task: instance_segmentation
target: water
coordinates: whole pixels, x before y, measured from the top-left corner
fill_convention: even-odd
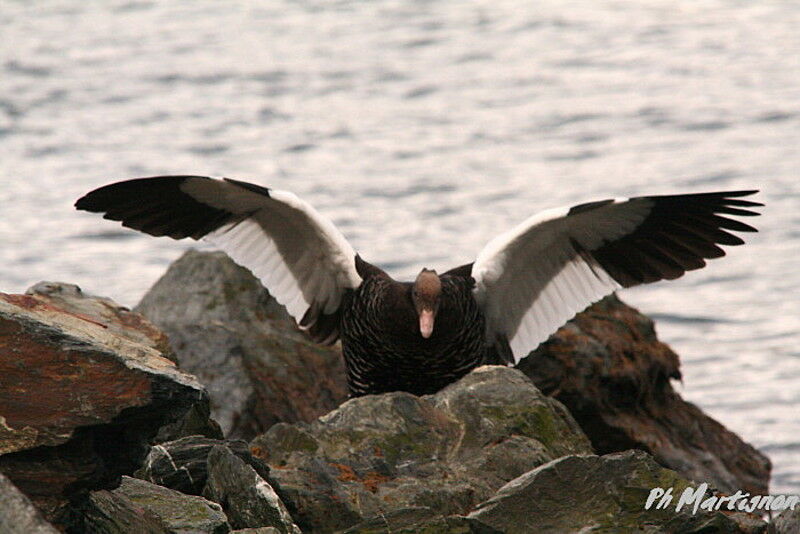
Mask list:
[[[6,2],[0,10],[0,291],[17,292],[40,280],[63,280],[132,306],[187,244],[137,235],[70,206],[82,193],[111,181],[136,176],[188,173],[230,176],[296,192],[334,220],[365,259],[386,266],[393,274],[410,276],[424,265],[441,269],[470,261],[492,236],[540,209],[614,196],[756,187],[767,206],[746,246],[678,281],[623,292],[623,299],[656,317],[659,334],[681,355],[685,380],[680,393],[768,454],[774,462],[773,493],[800,491],[800,313],[797,260],[800,256],[800,7],[790,2],[693,1],[493,2],[490,7],[454,1],[270,2],[256,7],[246,2]]]

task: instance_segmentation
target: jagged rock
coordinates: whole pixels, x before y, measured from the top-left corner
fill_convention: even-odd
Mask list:
[[[686,507],[676,512],[678,497],[690,483],[675,472],[661,467],[648,455],[640,450],[602,456],[567,456],[545,464],[513,480],[501,488],[495,495],[466,517],[472,523],[508,534],[583,532],[627,532],[699,534],[728,533],[756,534],[766,532],[766,523],[741,513],[706,512],[700,511],[695,515]],[[652,488],[673,488],[674,499],[670,506],[659,509],[655,506],[645,510],[645,504]]]
[[[211,451],[208,456],[208,479],[204,493],[205,497],[222,505],[231,525],[235,528],[260,527],[274,527],[282,534],[300,534],[300,530],[294,524],[287,509],[270,484],[251,466],[246,463],[226,447],[217,445]]]
[[[222,446],[228,449],[257,471],[260,476],[268,480],[269,476],[268,467],[260,460],[252,456],[246,442],[239,440],[223,440],[207,438],[203,436],[188,436],[177,440],[163,443],[153,446],[144,461],[142,467],[134,473],[134,477],[190,495],[202,495],[208,477],[208,455],[215,446]]]
[[[794,510],[788,509],[785,510],[775,517],[770,525],[769,532],[771,534],[800,534],[800,505],[795,505]]]
[[[34,295],[0,295],[0,470],[45,513],[47,519],[54,522],[67,501],[92,489],[114,487],[121,474],[134,472],[147,452],[151,441],[162,426],[181,420],[191,410],[208,403],[207,393],[195,378],[181,371],[157,349],[160,341],[143,319],[121,311],[121,323],[113,323],[119,308],[105,299],[82,303],[80,311],[65,311],[63,293],[55,301],[40,292]],[[94,306],[109,313],[89,316]],[[145,324],[142,336],[134,334],[138,324]],[[93,299],[71,292],[70,299]]]
[[[109,332],[139,344],[151,347],[160,352],[162,356],[175,361],[175,356],[171,349],[166,335],[142,315],[134,312],[108,298],[85,294],[78,285],[60,282],[42,281],[28,288],[25,294],[40,301],[46,306],[55,307],[89,321],[93,321],[102,326]]]
[[[0,532],[7,534],[58,534],[57,530],[45,520],[29,499],[15,487],[7,477],[0,473]]]
[[[578,315],[518,365],[545,394],[552,395],[568,408],[589,438],[598,455],[635,448],[650,452],[660,464],[677,471],[689,479],[708,481],[723,491],[733,493],[739,489],[755,494],[767,494],[771,463],[765,456],[692,404],[683,400],[672,387],[669,379],[680,378],[678,356],[665,344],[657,340],[652,320],[612,296],[602,300]]]
[[[231,532],[231,534],[280,534],[279,530],[273,527],[260,527],[256,528],[251,528],[239,529]]]
[[[347,396],[343,362],[338,348],[322,347],[314,344],[297,329],[294,322],[249,271],[235,264],[225,254],[189,251],[170,266],[166,274],[151,288],[136,308],[167,333],[183,369],[195,374],[208,388],[212,401],[212,412],[227,436],[249,439],[278,422],[310,421],[338,406]]]
[[[26,294],[40,300],[46,306],[52,306],[76,316],[101,325],[109,332],[143,345],[151,347],[160,352],[162,356],[177,363],[177,358],[171,348],[167,335],[139,313],[133,312],[108,298],[85,294],[77,285],[59,282],[40,282],[26,290]],[[197,403],[178,421],[166,425],[159,430],[156,441],[167,441],[190,435],[202,435],[222,439],[222,432],[218,425],[210,416],[210,407],[208,403]]]
[[[220,506],[201,497],[187,495],[134,478],[123,477],[120,486],[112,491],[104,490],[92,492],[83,514],[84,519],[83,532],[102,534],[186,534],[190,533],[226,534],[232,531]]]
[[[420,516],[437,517],[465,513],[478,503],[490,497],[501,484],[541,464],[564,454],[591,453],[588,441],[564,407],[552,399],[541,394],[521,372],[504,367],[486,366],[478,369],[434,395],[421,397],[399,392],[353,399],[311,424],[278,424],[250,444],[253,453],[267,461],[297,524],[304,530],[315,532],[332,532],[348,528],[360,522],[416,509]]]
[[[168,528],[157,515],[135,503],[123,494],[105,490],[99,490],[91,493],[80,511],[80,519],[75,521],[70,532],[79,532],[83,534],[169,534]]]

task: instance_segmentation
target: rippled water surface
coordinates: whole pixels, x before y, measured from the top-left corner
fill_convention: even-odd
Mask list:
[[[768,454],[774,461],[773,492],[800,491],[800,215],[800,7],[794,2],[689,1],[497,2],[486,4],[441,1],[301,2],[98,2],[7,2],[0,12],[0,291],[19,292],[38,280],[63,280],[132,306],[187,244],[141,236],[71,207],[77,197],[96,186],[127,177],[183,173],[223,175],[294,191],[332,218],[365,258],[407,277],[424,265],[441,269],[470,261],[489,238],[540,209],[614,196],[760,187],[766,208],[756,223],[763,230],[721,260],[678,281],[623,292],[623,298],[656,318],[659,335],[682,355],[684,376],[681,393]]]

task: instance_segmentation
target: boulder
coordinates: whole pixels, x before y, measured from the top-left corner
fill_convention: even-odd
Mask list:
[[[47,520],[56,521],[66,503],[94,489],[115,487],[122,474],[130,474],[138,467],[160,429],[166,425],[180,422],[189,412],[208,412],[208,396],[201,384],[193,377],[179,370],[164,351],[164,340],[144,318],[126,311],[110,301],[82,295],[75,287],[50,284],[49,288],[65,287],[54,299],[39,290],[30,295],[0,295],[0,470],[43,511]],[[80,304],[72,308],[66,301]]]
[[[566,454],[591,453],[589,443],[566,409],[558,402],[544,395],[519,371],[505,367],[485,365],[434,395],[420,397],[401,392],[355,398],[310,424],[279,423],[251,443],[251,451],[271,465],[271,476],[278,484],[287,505],[298,525],[306,532],[335,532],[371,520],[380,525],[389,516],[432,518],[466,513],[480,502],[489,498],[499,486],[539,465]]]
[[[9,479],[0,472],[0,532],[7,534],[58,534],[57,530],[45,520],[30,500],[13,485]]]
[[[603,456],[566,456],[543,465],[507,483],[492,498],[478,506],[467,518],[471,523],[508,534],[580,532],[638,532],[696,534],[729,533],[757,534],[766,532],[766,523],[747,514],[700,510],[695,514],[690,506],[677,507],[680,496],[687,487],[695,488],[691,483],[673,471],[661,467],[646,453],[635,450]],[[653,488],[672,489],[673,498],[669,505],[659,508],[655,501],[648,510],[645,505]]]
[[[232,531],[220,506],[201,497],[187,495],[134,478],[123,477],[120,486],[112,491],[106,490],[92,492],[83,511],[83,524],[79,531],[91,534],[226,534]]]
[[[222,505],[230,523],[235,528],[273,527],[281,534],[300,534],[287,509],[270,484],[252,467],[226,447],[217,444],[208,455],[208,478],[204,494],[209,499]]]
[[[767,494],[771,466],[768,458],[692,404],[684,401],[672,387],[671,379],[680,379],[678,356],[665,344],[658,341],[652,320],[612,296],[597,303],[575,317],[517,365],[545,394],[552,395],[568,408],[589,438],[598,455],[635,448],[650,452],[660,464],[677,471],[689,479],[707,481],[722,491],[733,493],[739,489],[755,494]]]
[[[310,421],[334,408],[348,397],[343,362],[338,348],[317,346],[300,332],[283,307],[276,302],[249,271],[235,264],[223,253],[189,251],[170,266],[166,274],[149,290],[136,309],[167,333],[183,369],[196,375],[208,388],[211,397],[213,417],[221,424],[226,436],[249,439],[278,422]]]

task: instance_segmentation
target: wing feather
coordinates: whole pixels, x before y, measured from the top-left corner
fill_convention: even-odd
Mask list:
[[[208,240],[226,252],[236,262],[251,270],[298,322],[303,321],[303,327],[318,334],[318,341],[333,343],[338,337],[338,321],[330,318],[337,313],[345,291],[358,287],[362,280],[355,267],[355,252],[335,226],[305,202],[289,192],[268,189],[258,185],[229,179],[218,179],[196,176],[164,176],[123,181],[97,189],[77,201],[76,208],[83,210],[104,213],[105,218],[121,221],[123,225],[157,236],[166,235],[176,239],[188,237]],[[319,318],[325,319],[325,326],[314,328]]]
[[[476,281],[475,295],[487,318],[487,338],[491,341],[501,338],[507,340],[516,361],[525,356],[567,320],[590,304],[617,289],[682,276],[685,272],[705,266],[705,260],[720,257],[726,253],[717,245],[735,246],[744,242],[735,232],[753,232],[757,229],[730,217],[759,215],[750,209],[763,204],[739,199],[757,191],[732,191],[697,194],[642,197],[597,201],[566,208],[551,209],[533,216],[515,228],[495,238],[485,246],[472,266],[471,274]]]

